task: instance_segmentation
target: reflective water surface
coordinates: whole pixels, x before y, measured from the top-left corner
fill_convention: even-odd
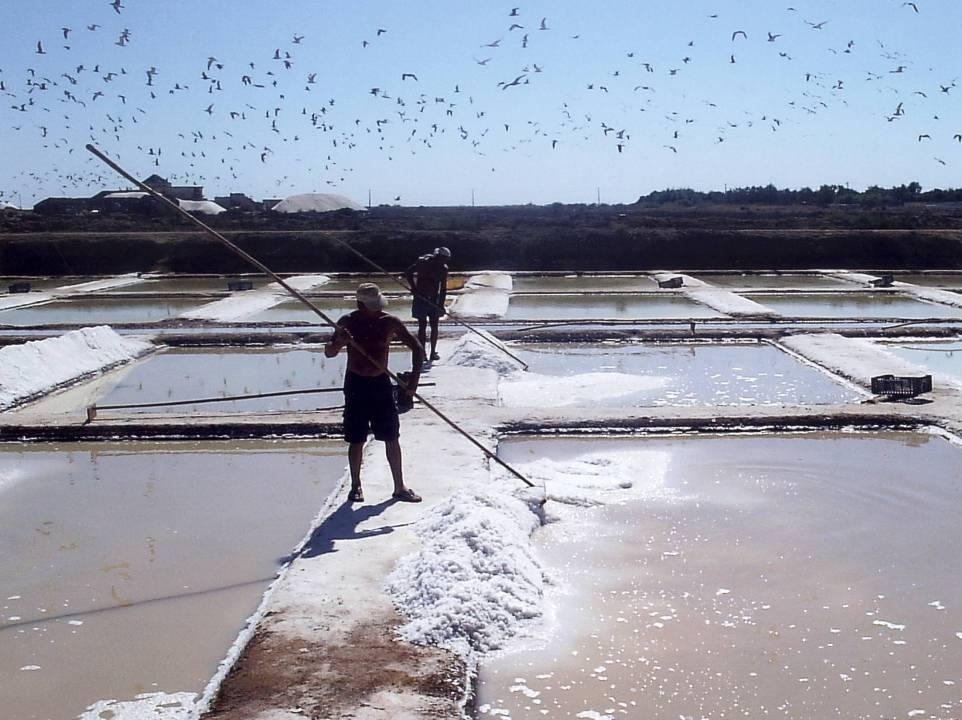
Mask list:
[[[24,326],[29,325],[64,324],[91,325],[117,323],[148,323],[172,318],[203,303],[202,299],[141,299],[123,298],[98,300],[75,298],[68,300],[61,300],[39,305],[13,309],[0,312],[0,325]]]
[[[948,375],[962,382],[962,339],[951,342],[926,342],[918,341],[899,345],[886,343],[882,347],[903,359],[922,366],[932,373]]]
[[[550,479],[546,509],[560,521],[547,525],[535,536],[540,556],[552,581],[547,641],[481,664],[479,680],[479,718],[686,718],[959,718],[962,711],[962,579],[957,558],[962,529],[958,520],[962,489],[960,449],[939,438],[919,434],[881,433],[779,436],[511,441],[501,444],[501,455],[511,463],[551,462],[565,478],[583,461],[599,458],[630,487],[624,501],[585,510],[553,499]]]
[[[621,294],[617,295],[512,295],[505,319],[510,320],[616,319],[667,319],[720,317],[719,313],[679,295],[672,295],[667,293],[662,296]]]
[[[652,380],[648,387],[628,388],[619,379],[595,392],[588,391],[579,401],[592,405],[624,406],[693,405],[811,404],[851,402],[859,398],[854,391],[834,381],[829,375],[801,363],[772,345],[752,343],[681,343],[647,344],[606,343],[594,345],[574,344],[512,345],[512,352],[529,365],[530,373],[552,376],[572,376],[589,373],[617,373],[647,377]],[[510,391],[510,381],[502,383],[503,396]],[[536,392],[530,399],[536,404],[540,398]],[[612,394],[619,388],[623,388],[623,394]]]
[[[767,306],[788,317],[869,318],[962,318],[962,309],[922,301],[892,293],[864,293],[838,293],[815,295],[781,295],[758,293],[749,295],[750,299]]]
[[[116,405],[214,398],[316,388],[342,388],[347,353],[329,359],[324,356],[322,345],[262,349],[190,348],[172,349],[144,360],[119,377],[118,383],[96,401],[102,405]],[[204,414],[267,411],[307,411],[339,406],[343,403],[343,393],[334,392],[162,407],[124,409],[124,413],[149,413]],[[396,371],[411,370],[410,351],[391,351],[389,366]]]
[[[513,275],[513,291],[522,293],[555,292],[581,293],[586,292],[628,292],[651,291],[658,289],[657,282],[647,275],[579,275],[574,274],[561,276]]]
[[[697,273],[695,277],[713,285],[732,288],[816,289],[851,288],[852,284],[839,279],[817,275],[767,274],[746,273],[748,274]]]
[[[74,445],[7,445],[0,448],[0,695],[3,699],[0,716],[18,720],[69,720],[100,699],[132,699],[141,692],[199,692],[205,686],[285,557],[306,533],[312,520],[342,475],[346,460],[340,443],[246,441],[156,444],[135,442]]]

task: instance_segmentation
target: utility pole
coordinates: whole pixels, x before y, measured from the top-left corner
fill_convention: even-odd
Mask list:
[[[599,205],[601,204],[600,193],[600,186],[596,187],[596,196],[597,204]]]
[[[475,192],[473,187],[471,190],[471,204],[472,208],[475,207]]]
[[[370,210],[372,206],[372,197],[371,190],[369,187],[368,194],[368,202],[367,206]]]

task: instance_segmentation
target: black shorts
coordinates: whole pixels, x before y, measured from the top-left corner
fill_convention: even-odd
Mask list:
[[[435,296],[428,298],[415,295],[413,299],[411,313],[414,318],[421,319],[438,318],[445,315],[445,311],[441,306],[440,298]]]
[[[389,375],[385,374],[374,377],[361,376],[349,371],[345,375],[344,386],[345,406],[343,416],[344,440],[349,443],[365,442],[370,431],[378,441],[390,441],[399,439],[399,419]]]

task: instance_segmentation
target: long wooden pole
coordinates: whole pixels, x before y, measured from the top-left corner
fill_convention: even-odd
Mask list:
[[[92,144],[87,144],[86,149],[120,175],[194,224],[246,261],[270,277],[293,296],[309,308],[327,324],[336,330],[337,324],[299,291],[291,286],[264,264],[229,240],[195,216],[189,213],[172,201],[130,174]],[[485,456],[499,464],[529,487],[536,485],[463,429],[454,421],[415,391],[410,393],[453,429],[479,449]],[[406,385],[389,369],[370,356],[353,338],[348,337],[348,344],[363,357],[385,373],[404,389]]]

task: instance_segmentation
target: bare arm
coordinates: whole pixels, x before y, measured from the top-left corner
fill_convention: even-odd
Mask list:
[[[351,338],[350,333],[345,326],[346,316],[338,320],[336,329],[324,347],[324,352],[326,357],[331,358],[335,357],[348,343]]]
[[[412,376],[410,385],[407,389],[409,393],[413,393],[417,388],[424,358],[424,351],[419,341],[411,334],[400,320],[396,319],[394,330],[394,337],[399,341],[410,349],[412,354]]]

